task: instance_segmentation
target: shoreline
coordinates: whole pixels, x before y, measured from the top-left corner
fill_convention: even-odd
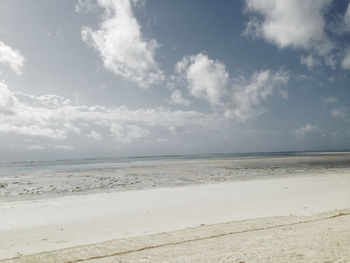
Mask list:
[[[302,156],[235,159],[197,160],[174,161],[140,166],[83,170],[80,169],[47,173],[30,174],[18,176],[0,176],[0,201],[8,201],[31,200],[51,198],[62,196],[87,195],[102,192],[115,192],[172,187],[201,184],[265,179],[266,178],[277,178],[317,176],[331,172],[350,174],[350,154],[338,154],[336,155]]]
[[[277,178],[217,183],[217,184],[190,185],[178,187],[149,189],[110,193],[101,193],[22,201],[0,202],[0,234],[3,238],[0,242],[0,259],[15,257],[18,253],[26,255],[48,251],[103,242],[109,240],[142,236],[164,232],[170,232],[202,225],[209,225],[242,220],[279,216],[309,216],[338,209],[348,209],[350,202],[350,193],[347,188],[350,183],[350,174],[338,174],[331,171],[325,174],[317,176]]]

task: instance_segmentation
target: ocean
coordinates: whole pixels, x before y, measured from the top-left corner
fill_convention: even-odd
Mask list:
[[[10,162],[0,162],[0,176],[22,175],[34,173],[48,173],[63,172],[86,171],[107,168],[105,169],[115,168],[157,164],[166,162],[192,160],[208,160],[231,159],[240,159],[277,157],[309,156],[327,155],[344,153],[343,152],[325,151],[320,152],[300,151],[294,151],[292,152],[261,152],[239,153],[200,154],[178,155],[146,156],[97,158],[70,159],[54,160],[34,160]]]

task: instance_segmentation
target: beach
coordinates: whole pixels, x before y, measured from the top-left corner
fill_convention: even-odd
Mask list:
[[[349,154],[331,155],[274,158],[197,160],[182,161],[118,168],[106,174],[105,178],[127,178],[126,174],[130,174],[130,182],[125,186],[105,187],[103,182],[98,189],[92,189],[93,184],[78,192],[41,191],[19,195],[9,188],[23,191],[15,186],[29,183],[29,176],[7,177],[7,194],[2,193],[0,205],[0,262],[229,262],[350,262],[350,193],[349,189],[350,181]],[[56,190],[63,181],[56,175],[49,175],[40,181],[33,176],[32,185],[42,184],[44,190],[47,183],[54,184],[57,179]],[[85,171],[64,179],[81,180],[89,174],[92,183],[100,171]],[[11,188],[10,180],[21,181]],[[66,181],[67,189],[73,185]],[[140,183],[130,183],[137,179]]]
[[[343,210],[306,217],[295,216],[281,217],[273,217],[241,221],[190,228],[183,230],[108,241],[101,243],[76,247],[31,255],[18,257],[11,260],[5,260],[0,262],[130,262],[235,262],[239,263],[248,262],[348,262],[350,254],[349,241],[350,232],[348,226],[350,219],[349,210]]]
[[[343,173],[347,174],[350,170],[350,153],[318,153],[312,154],[289,156],[278,155],[274,156],[269,155],[261,157],[256,156],[239,158],[224,158],[220,155],[215,158],[201,157],[167,160],[148,158],[144,161],[140,158],[130,163],[117,163],[116,166],[105,164],[94,166],[90,164],[84,165],[57,166],[53,169],[42,169],[41,162],[38,164],[30,162],[21,167],[12,170],[1,175],[1,165],[0,169],[0,201],[30,200],[95,193],[108,192],[113,192],[183,186],[189,185],[252,180],[258,179],[295,177],[316,176],[329,173]]]
[[[279,263],[350,263],[350,0],[240,0],[203,1],[145,0],[0,0],[0,263]]]

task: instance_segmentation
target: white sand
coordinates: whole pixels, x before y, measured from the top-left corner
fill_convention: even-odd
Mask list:
[[[81,245],[102,242],[108,240],[171,231],[193,227],[203,224],[214,224],[239,220],[272,216],[309,215],[330,211],[336,209],[345,209],[350,207],[350,175],[329,174],[316,177],[257,180],[217,184],[155,189],[113,193],[96,194],[30,201],[4,202],[0,203],[0,258],[9,258],[21,254],[30,254]]]
[[[350,153],[342,154],[332,154],[312,156],[277,157],[259,158],[185,160],[154,162],[145,162],[141,165],[131,164],[125,167],[102,167],[98,169],[91,167],[66,169],[49,171],[28,171],[22,170],[23,174],[14,174],[7,176],[0,176],[0,201],[18,201],[50,198],[71,195],[137,190],[211,183],[274,178],[316,176],[330,172],[350,174]]]
[[[293,216],[265,218],[205,226],[186,230],[106,242],[101,244],[50,253],[19,258],[17,262],[37,262],[51,260],[55,262],[73,262],[78,259],[82,262],[97,263],[107,263],[114,262],[133,263],[137,262],[148,263],[181,263],[206,262],[229,263],[276,263],[285,262],[289,263],[332,262],[350,262],[350,210],[344,210],[343,213],[336,212],[307,217],[297,217]]]

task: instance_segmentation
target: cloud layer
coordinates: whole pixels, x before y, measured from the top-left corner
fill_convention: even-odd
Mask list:
[[[213,105],[216,105],[220,103],[221,97],[225,94],[228,83],[229,77],[228,73],[226,71],[226,66],[222,62],[209,59],[208,56],[200,52],[199,54],[191,56],[185,57],[177,63],[175,67],[178,74],[182,75],[187,82],[189,91],[191,95],[197,98],[202,98],[208,101]]]
[[[261,16],[253,16],[247,25],[246,34],[252,34],[255,36],[264,38],[265,40],[274,44],[281,48],[291,47],[295,48],[310,49],[315,48],[319,53],[324,54],[329,52],[332,47],[331,43],[326,39],[325,32],[325,22],[323,16],[323,12],[326,7],[331,1],[329,0],[286,0],[282,1],[276,0],[246,0],[247,11]]]
[[[232,3],[238,12],[243,10],[246,20],[232,22],[232,10],[220,10],[220,23],[211,23],[212,16],[192,16],[192,12],[184,12],[181,18],[171,14],[191,5],[185,1],[168,11],[163,4],[136,0],[78,0],[73,3],[57,5],[57,14],[65,13],[69,4],[71,11],[68,23],[48,23],[42,27],[38,21],[46,21],[47,15],[38,9],[29,15],[37,15],[41,18],[30,22],[31,28],[38,28],[37,32],[28,32],[27,26],[12,36],[11,17],[5,22],[3,35],[14,45],[0,41],[0,104],[0,142],[3,146],[0,153],[15,159],[21,155],[31,157],[32,151],[42,158],[56,158],[61,152],[63,156],[101,155],[125,155],[176,152],[232,152],[252,150],[273,150],[272,143],[282,150],[304,147],[319,148],[323,145],[345,145],[349,135],[349,113],[346,84],[350,67],[350,47],[347,41],[350,30],[350,4],[345,1],[335,4],[335,0],[245,0]],[[254,42],[242,37],[242,28],[246,28],[245,34],[263,40]],[[215,4],[206,2],[202,4],[209,13]],[[61,38],[52,38],[50,32],[61,32]],[[25,46],[26,59],[16,47]],[[72,69],[65,67],[74,61]],[[232,5],[221,5],[217,8],[225,8]],[[137,86],[150,89],[132,89]],[[51,18],[59,21],[61,16]],[[23,71],[26,60],[27,71]],[[91,25],[97,19],[97,25]]]
[[[312,124],[308,124],[304,126],[299,128],[296,128],[295,131],[297,139],[304,139],[308,137],[309,136],[318,135],[322,135],[322,129],[321,129],[316,125]]]
[[[155,51],[158,46],[157,40],[153,39],[147,40],[142,36],[141,27],[134,16],[132,9],[132,3],[128,0],[99,0],[97,4],[105,10],[99,30],[94,30],[88,27],[84,27],[81,32],[83,40],[89,45],[96,49],[100,55],[106,68],[118,75],[122,76],[133,82],[137,83],[141,87],[145,88],[152,84],[159,83],[163,78],[163,73],[159,68],[155,58]]]
[[[288,73],[283,71],[276,71],[267,70],[255,72],[250,79],[241,78],[233,83],[233,108],[226,111],[225,114],[231,117],[237,118],[244,121],[248,119],[255,118],[263,114],[266,110],[264,106],[264,102],[266,102],[270,96],[274,95],[277,91],[281,96],[285,98],[287,93],[282,88],[288,83],[290,78]]]
[[[277,71],[267,70],[254,72],[248,80],[242,75],[235,78],[230,77],[226,69],[226,65],[222,62],[217,60],[213,60],[203,53],[196,54],[198,55],[185,57],[175,65],[175,70],[178,76],[179,84],[185,85],[191,95],[195,98],[205,100],[210,104],[218,111],[224,113],[225,117],[239,121],[245,121],[249,119],[255,118],[265,112],[264,104],[270,96],[274,95],[277,91],[281,91],[286,97],[286,91],[282,89],[289,82],[289,73],[282,71]]]
[[[32,137],[46,138],[57,141],[61,141],[74,134],[93,140],[113,139],[117,142],[122,143],[130,143],[136,140],[148,137],[152,140],[156,140],[160,136],[162,136],[176,133],[180,131],[187,133],[195,129],[201,129],[211,125],[215,117],[194,111],[172,111],[168,109],[161,108],[151,109],[131,109],[122,106],[116,107],[73,105],[71,101],[57,95],[50,95],[36,96],[18,92],[11,92],[5,83],[0,83],[0,134],[17,134]]]
[[[25,59],[17,49],[12,48],[1,41],[0,42],[0,63],[4,63],[6,65],[10,66],[13,71],[17,74],[20,75],[22,72],[22,68],[24,64]]]

